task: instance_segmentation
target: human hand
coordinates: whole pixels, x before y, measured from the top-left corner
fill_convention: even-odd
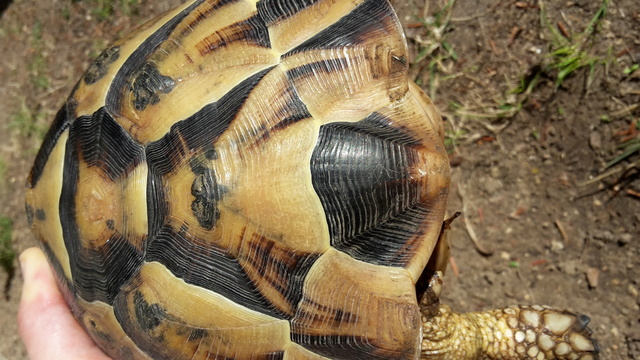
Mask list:
[[[19,307],[18,318],[19,334],[26,347],[30,359],[35,360],[43,359],[86,360],[107,360],[111,359],[100,350],[86,333],[73,316],[58,288],[56,280],[43,252],[37,248],[29,248],[20,255],[20,264],[24,279],[24,283]]]

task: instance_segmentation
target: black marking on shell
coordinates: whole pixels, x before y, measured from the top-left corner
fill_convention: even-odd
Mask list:
[[[161,176],[157,171],[153,171],[151,164],[149,162],[149,169],[147,181],[147,189],[146,193],[147,203],[148,233],[148,239],[152,239],[159,233],[163,226],[169,211],[169,207],[164,196],[164,188]]]
[[[306,277],[311,268],[320,257],[321,254],[296,252],[286,248],[279,247],[275,241],[267,237],[255,235],[247,242],[249,248],[242,252],[244,257],[249,254],[248,258],[242,260],[241,262],[245,268],[251,267],[252,272],[247,268],[248,273],[256,273],[271,285],[275,290],[279,292],[295,311],[301,300],[303,295],[303,288]],[[293,317],[293,314],[287,318]]]
[[[208,146],[206,146],[202,149],[204,149],[204,154],[206,159],[211,160],[216,160],[218,159],[218,155],[216,150],[214,146],[212,145]]]
[[[132,349],[127,347],[118,347],[116,348],[118,349],[114,350],[116,355],[117,354],[114,358],[127,359],[132,359],[134,358],[134,354]],[[108,348],[109,346],[113,346],[114,342],[110,342],[109,344],[104,344],[106,345],[102,348]],[[112,356],[114,355],[109,355]]]
[[[284,351],[278,351],[276,352],[269,353],[267,354],[260,355],[255,359],[266,360],[280,360],[284,359]]]
[[[226,5],[239,2],[241,0],[210,0],[207,5],[204,9],[200,9],[194,10],[191,14],[192,20],[184,24],[182,32],[178,36],[180,39],[185,37],[191,33],[199,26],[202,21],[206,19],[217,10]]]
[[[304,78],[313,78],[319,76],[323,76],[322,73],[330,74],[331,73],[344,71],[349,68],[349,60],[346,58],[337,58],[333,59],[321,60],[320,61],[309,63],[291,69],[286,72],[288,79],[293,82],[306,79]]]
[[[163,41],[167,39],[169,35],[182,20],[187,16],[196,8],[202,4],[205,0],[197,0],[189,6],[184,9],[177,15],[163,24],[159,29],[147,38],[143,42],[127,59],[123,64],[119,71],[115,76],[106,96],[105,102],[107,109],[114,112],[118,112],[122,107],[122,102],[127,98],[126,94],[131,90],[130,86],[135,73],[147,64],[148,59],[157,47],[161,45]]]
[[[128,240],[121,234],[115,231],[104,245],[94,248],[83,248],[77,221],[76,199],[79,179],[79,162],[81,156],[89,165],[100,166],[114,181],[119,176],[125,174],[125,170],[132,164],[141,159],[142,152],[140,147],[132,142],[126,143],[128,136],[121,128],[111,128],[115,121],[101,108],[91,117],[81,117],[71,126],[65,154],[62,190],[59,207],[64,240],[69,256],[70,265],[77,294],[87,301],[99,300],[111,305],[120,288],[135,273],[142,262],[142,256]]]
[[[66,302],[70,307],[74,314],[80,314],[81,312],[75,298],[77,293],[74,284],[69,281],[57,256],[53,252],[49,245],[46,241],[41,241],[40,245],[54,271],[53,272],[57,280],[58,286]]]
[[[133,104],[135,109],[139,111],[145,110],[148,105],[156,105],[160,100],[159,93],[167,94],[172,90],[175,85],[174,80],[167,76],[160,74],[156,66],[150,63],[145,63],[139,71],[134,75],[134,79],[132,84]]]
[[[149,144],[146,149],[147,159],[149,169],[147,187],[147,201],[149,232],[149,238],[153,238],[165,224],[165,218],[169,215],[165,197],[165,190],[162,177],[173,171],[184,162],[187,156],[194,156],[195,153],[202,152],[213,159],[217,155],[213,147],[215,142],[219,137],[229,126],[253,89],[270,69],[266,69],[248,78],[232,89],[216,102],[206,105],[192,116],[173,125],[168,133],[160,139]]]
[[[198,220],[200,226],[208,230],[212,229],[220,216],[220,212],[217,205],[227,191],[223,185],[218,184],[214,170],[208,167],[202,162],[195,158],[190,161],[192,171],[196,174],[196,178],[192,184],[191,193],[195,198],[191,206],[192,211],[194,215]]]
[[[85,84],[89,85],[93,84],[102,78],[107,73],[109,65],[110,65],[119,58],[120,54],[120,46],[113,46],[103,51],[96,59],[87,70],[83,77]]]
[[[264,20],[268,26],[293,16],[303,10],[322,0],[262,0],[257,3],[258,13]]]
[[[63,133],[75,119],[75,103],[70,99],[57,113],[50,128],[46,134],[41,147],[36,156],[33,167],[27,180],[27,186],[30,188],[34,188],[37,184],[41,176],[48,159],[51,153],[56,145],[59,138]]]
[[[166,311],[157,304],[149,304],[145,299],[141,292],[136,291],[133,297],[133,303],[135,311],[135,318],[142,330],[146,332],[153,330],[160,325],[162,321],[164,321],[167,316]]]
[[[185,327],[179,321],[166,312],[161,305],[149,302],[143,293],[138,290],[136,285],[139,285],[139,278],[134,278],[132,282],[126,285],[121,293],[115,299],[113,308],[115,317],[122,327],[123,330],[138,348],[154,359],[174,359],[179,358],[179,354],[172,351],[163,344],[166,340],[165,335],[165,331],[167,327]]]
[[[326,28],[300,45],[283,55],[284,57],[301,52],[318,49],[346,48],[350,48],[365,42],[373,37],[382,37],[391,33],[393,30],[388,28],[390,19],[395,19],[396,15],[392,7],[387,1],[373,0],[367,0],[359,5],[351,12],[332,25]],[[380,34],[380,32],[385,32],[388,34]]]
[[[109,230],[114,231],[115,229],[115,221],[113,219],[109,219],[105,221],[105,224]]]
[[[178,122],[172,126],[170,131],[162,138],[149,144],[147,148],[147,156],[151,174],[164,175],[171,172],[182,163],[187,154],[191,154],[196,151],[203,151],[211,157],[217,156],[215,152],[211,153],[214,143],[229,126],[253,89],[263,77],[272,68],[268,68],[248,78],[232,89],[216,102],[208,104],[187,119]],[[152,212],[154,204],[149,204]]]
[[[114,341],[113,337],[109,334],[105,332],[100,330],[97,326],[96,322],[93,317],[88,317],[89,326],[86,326],[86,317],[84,324],[88,331],[92,336],[94,340],[99,346],[103,346],[107,348],[114,345]],[[97,321],[100,322],[100,320]]]
[[[376,134],[388,141],[412,148],[419,148],[423,146],[420,140],[415,137],[411,134],[410,130],[403,127],[392,119],[377,112],[374,112],[360,122],[363,128],[367,128],[372,129],[372,133]]]
[[[188,283],[213,291],[224,296],[230,300],[256,311],[281,319],[286,317],[264,298],[252,283],[238,262],[223,249],[213,243],[185,236],[169,227],[164,227],[149,244],[145,261],[157,261],[164,265],[177,277]]]
[[[298,333],[295,324],[292,328],[291,338],[294,342],[299,344],[312,352],[330,359],[341,360],[366,359],[377,359],[381,360],[394,359],[409,359],[409,353],[399,357],[397,353],[392,356],[388,353],[382,354],[378,354],[380,349],[364,341],[357,335],[311,335]]]
[[[109,304],[113,304],[113,300],[119,292],[121,285],[134,275],[142,261],[141,256],[125,237],[118,234],[111,237],[105,246],[94,249],[82,248],[77,242],[75,246],[67,244],[76,240],[66,241],[66,239],[78,234],[70,234],[67,227],[65,233],[65,241],[69,253],[71,267],[74,278],[75,287],[78,295],[87,301],[102,301]]]
[[[33,227],[33,223],[35,212],[33,207],[27,203],[26,205],[25,203],[25,209],[27,217],[29,227]]]
[[[36,209],[35,215],[36,213],[36,219],[40,221],[45,221],[46,219],[46,214],[44,210],[42,209]]]
[[[292,124],[304,119],[310,118],[312,117],[305,103],[300,98],[292,82],[278,98],[283,100],[283,104],[275,104],[272,106],[280,106],[277,113],[279,117],[279,121],[269,131],[277,131],[285,128]]]
[[[240,21],[219,30],[214,33],[198,44],[196,45],[201,55],[216,51],[221,48],[226,47],[232,43],[239,41],[247,45],[253,45],[267,48],[271,47],[268,29],[263,20],[257,14],[243,21]]]
[[[384,117],[374,114],[357,123],[333,123],[322,126],[311,160],[312,183],[322,203],[328,223],[332,246],[356,259],[379,265],[394,266],[403,266],[414,256],[408,248],[409,242],[424,231],[421,227],[422,221],[428,210],[419,204],[423,183],[418,179],[413,179],[409,172],[415,163],[415,146],[419,144],[409,135],[396,128],[385,125]]]
[[[198,328],[196,328],[192,330],[189,335],[188,338],[189,341],[194,341],[198,340],[198,341],[206,337],[208,334],[206,330]]]
[[[269,139],[273,134],[284,129],[293,124],[305,119],[308,119],[312,117],[305,103],[300,98],[292,83],[277,96],[278,101],[270,105],[275,109],[276,118],[279,121],[270,127],[263,124],[254,136],[250,136],[254,142],[253,146],[259,146]]]
[[[117,179],[144,160],[142,146],[135,142],[131,137],[102,106],[91,116],[83,116],[77,119],[71,130],[78,147],[77,151],[81,154],[83,160],[90,166],[98,166],[113,180]]]

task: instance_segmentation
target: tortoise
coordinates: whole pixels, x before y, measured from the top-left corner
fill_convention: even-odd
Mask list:
[[[401,25],[388,0],[191,0],[145,24],[104,51],[87,70],[53,120],[27,181],[26,210],[30,226],[48,257],[71,311],[97,344],[113,359],[594,359],[599,352],[584,315],[542,306],[520,306],[460,315],[438,301],[448,252],[445,215],[450,178],[449,161],[443,145],[443,123],[431,101],[408,77],[408,51]]]

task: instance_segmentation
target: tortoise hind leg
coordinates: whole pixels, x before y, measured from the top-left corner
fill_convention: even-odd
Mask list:
[[[439,304],[439,298],[442,281],[442,273],[438,271],[432,276],[427,289],[420,300],[420,305],[422,316],[422,332],[421,359],[446,360],[534,359],[539,360],[545,359],[594,360],[599,358],[598,353],[599,349],[595,340],[591,338],[591,331],[587,326],[590,320],[586,315],[579,315],[566,311],[544,306],[516,306],[479,312],[461,314],[453,312],[449,306]]]
[[[480,312],[462,314],[453,312],[450,307],[440,304],[439,299],[442,286],[442,278],[449,256],[449,249],[447,236],[450,223],[458,214],[443,223],[441,233],[430,260],[416,284],[416,291],[422,316],[422,331],[421,358],[436,360],[494,360],[502,359],[523,360],[527,359],[538,360],[548,359],[589,360],[599,359],[597,342],[591,337],[591,331],[587,326],[590,320],[587,316],[544,306],[517,306]]]
[[[431,359],[569,359],[594,360],[599,358],[597,343],[590,337],[591,331],[587,326],[589,320],[587,316],[543,306],[518,306],[473,313],[459,314],[452,311],[448,306],[440,305],[435,316],[423,318],[422,359]]]

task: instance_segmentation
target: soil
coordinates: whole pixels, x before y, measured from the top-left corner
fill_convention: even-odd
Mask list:
[[[455,3],[449,24],[438,39],[456,53],[453,60],[441,47],[423,61],[412,65],[412,76],[427,88],[446,121],[453,173],[449,210],[463,212],[450,233],[452,253],[443,291],[444,301],[459,311],[474,311],[514,304],[540,303],[574,310],[591,316],[591,327],[600,345],[603,359],[640,359],[640,156],[637,152],[604,172],[605,164],[621,154],[620,141],[638,136],[630,125],[640,119],[640,71],[624,72],[640,61],[640,15],[636,0],[619,0],[609,4],[608,11],[584,46],[585,53],[598,59],[593,68],[581,68],[556,85],[557,72],[548,67],[554,36],[550,28],[561,30],[576,43],[600,8],[601,2],[581,0],[547,3],[546,12],[550,26],[541,25],[538,1],[482,0]],[[14,0],[0,17],[0,202],[0,215],[13,219],[12,244],[17,253],[36,244],[27,227],[23,203],[23,185],[45,128],[91,60],[110,42],[143,21],[178,4],[178,0],[144,0],[131,12],[115,4],[113,12],[96,13],[98,1],[54,1]],[[0,301],[0,359],[26,359],[25,351],[17,335],[16,313],[22,284],[18,268],[4,300]],[[396,0],[394,4],[405,27],[414,59],[435,35],[429,34],[418,20],[425,10],[422,0]],[[525,77],[540,73],[538,85],[527,95],[511,93]],[[448,1],[429,1],[428,14],[436,14]],[[443,58],[430,71],[428,64],[438,56]],[[5,271],[0,270],[0,284],[9,278]],[[504,117],[501,110],[519,108]]]

